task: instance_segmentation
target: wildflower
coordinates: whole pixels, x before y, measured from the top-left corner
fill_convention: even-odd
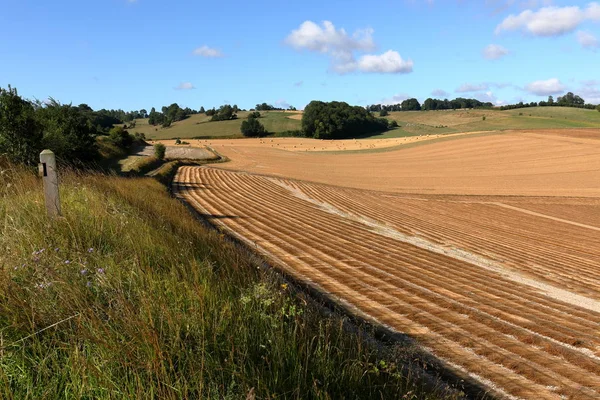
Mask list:
[[[65,260],[65,264],[70,264],[70,260]]]
[[[54,251],[57,252],[59,251],[59,248],[55,248]]]
[[[83,269],[80,271],[81,275],[86,275],[88,271],[86,270],[88,269]]]
[[[94,252],[94,248],[89,248],[88,251],[88,253],[93,253]]]
[[[102,268],[98,268],[100,269],[97,269],[97,273],[102,274],[106,273],[104,272],[106,271]]]
[[[92,284],[89,280],[86,284],[86,285],[88,288],[91,287]]]
[[[288,284],[281,284],[281,288],[284,290],[286,290],[288,288]]]

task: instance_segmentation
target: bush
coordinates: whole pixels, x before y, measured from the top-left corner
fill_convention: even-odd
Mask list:
[[[257,119],[250,115],[247,120],[243,121],[241,125],[241,132],[244,136],[249,137],[255,137],[264,136],[266,132],[264,127]]]
[[[386,109],[382,109],[379,114],[381,118],[382,117],[385,117],[389,115],[389,113]]]
[[[486,116],[483,116],[482,119],[484,122],[486,120]]]
[[[130,147],[134,140],[134,139],[122,126],[117,126],[112,128],[109,132],[109,139],[117,146],[123,149],[126,149]]]
[[[261,116],[260,112],[257,111],[250,113],[248,117],[258,118],[262,117]]]
[[[399,125],[397,121],[395,120],[390,120],[388,126],[389,129],[393,129],[398,127]]]
[[[165,157],[166,150],[166,146],[165,145],[161,143],[158,143],[154,145],[154,153],[156,158],[160,160],[163,160]]]
[[[176,146],[177,145],[180,145],[182,143],[180,139],[178,137],[175,141]]]

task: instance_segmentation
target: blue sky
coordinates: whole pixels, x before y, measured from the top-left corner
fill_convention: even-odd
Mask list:
[[[64,103],[86,103],[95,108],[151,109],[175,102],[193,108],[218,106],[226,102],[248,109],[261,102],[301,108],[312,100],[340,100],[354,104],[395,103],[412,96],[422,101],[428,97],[473,97],[499,104],[540,100],[572,91],[593,103],[600,103],[600,2],[547,0],[383,0],[376,2],[347,0],[313,1],[206,2],[186,0],[64,0],[53,2],[38,0],[0,0],[0,87],[13,86],[25,97],[43,100],[50,96]]]

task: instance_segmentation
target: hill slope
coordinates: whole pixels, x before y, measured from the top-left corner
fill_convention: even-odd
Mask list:
[[[144,133],[148,139],[170,139],[179,138],[183,139],[192,138],[218,138],[241,137],[240,128],[242,122],[247,116],[249,112],[238,112],[238,119],[227,121],[219,121],[211,122],[209,117],[203,114],[199,114],[193,115],[182,121],[178,121],[168,128],[148,125],[148,119],[140,119],[136,120],[136,127],[129,130],[133,132]],[[287,118],[298,113],[290,112],[270,111],[264,112],[264,110],[261,114],[260,122],[264,125],[268,132],[280,132],[300,129],[300,120]]]

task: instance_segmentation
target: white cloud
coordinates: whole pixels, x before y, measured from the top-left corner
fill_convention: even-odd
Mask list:
[[[188,82],[183,82],[173,89],[178,90],[188,90],[195,89],[195,88],[192,83]]]
[[[502,46],[494,44],[490,44],[484,48],[483,53],[484,58],[488,59],[489,60],[494,60],[499,59],[509,54],[508,50]]]
[[[370,51],[374,49],[375,45],[372,38],[373,30],[369,29],[358,30],[350,37],[344,29],[336,29],[332,22],[328,21],[324,21],[321,26],[311,21],[305,21],[284,40],[287,44],[299,50],[304,49],[325,53],[350,53],[356,50]]]
[[[380,55],[366,54],[356,59],[355,53],[364,53],[373,51],[376,47],[373,38],[373,29],[369,28],[355,31],[351,36],[343,28],[337,29],[331,21],[325,21],[320,25],[310,21],[304,21],[299,28],[292,31],[285,40],[286,44],[298,50],[306,50],[328,55],[331,61],[331,69],[336,72],[342,74],[356,71],[376,73],[405,73],[412,72],[413,64],[412,60],[404,60],[398,52],[390,50]]]
[[[218,50],[204,45],[198,48],[197,48],[193,51],[193,55],[209,58],[216,58],[221,57],[224,55]]]
[[[592,34],[588,32],[584,31],[578,31],[577,34],[577,39],[580,44],[583,48],[594,50],[600,47],[600,43],[598,39]]]
[[[405,100],[414,97],[404,93],[400,93],[395,95],[394,95],[390,98],[383,99],[380,103],[383,105],[391,105],[400,103]]]
[[[413,71],[413,66],[414,64],[412,60],[403,60],[399,53],[395,51],[390,50],[380,55],[365,55],[360,58],[357,64],[357,69],[363,72],[388,73],[409,73]]]
[[[586,103],[593,104],[600,104],[600,89],[593,87],[583,87],[578,90],[578,94],[584,99]]]
[[[485,91],[487,92],[482,92],[476,93],[472,96],[476,99],[482,102],[490,102],[497,105],[501,103],[494,94],[490,91]]]
[[[588,3],[588,7],[583,9],[578,6],[555,7],[555,6],[541,8],[538,11],[526,10],[517,15],[511,14],[500,23],[495,30],[496,34],[506,31],[512,31],[519,30],[537,36],[555,36],[560,35],[574,31],[580,24],[587,20],[596,21],[600,21],[600,4],[596,2]]]
[[[490,85],[486,83],[476,84],[465,83],[455,90],[455,92],[460,93],[475,92],[480,91],[484,91],[488,90]]]
[[[449,94],[449,93],[441,89],[436,89],[431,92],[431,95],[437,98],[446,98]]]
[[[532,82],[525,86],[525,90],[530,93],[540,96],[546,96],[559,94],[565,91],[565,86],[556,78],[545,80],[541,80]]]
[[[278,99],[280,100],[275,101],[274,106],[280,108],[287,109],[291,106],[290,105],[287,101],[283,99]]]

